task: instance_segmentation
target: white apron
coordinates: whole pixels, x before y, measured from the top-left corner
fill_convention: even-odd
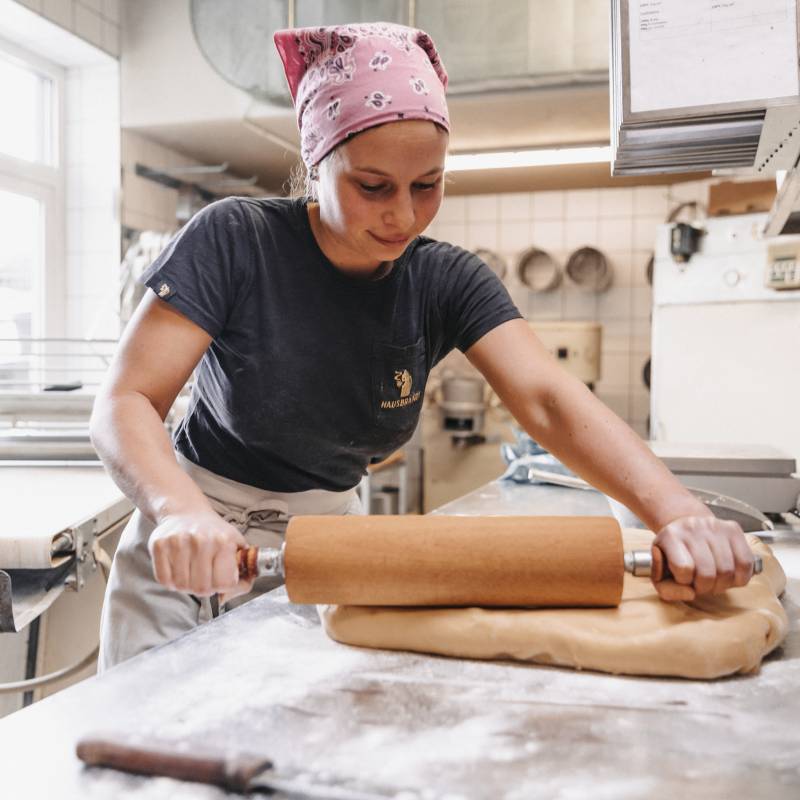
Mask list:
[[[216,615],[216,598],[201,598],[182,592],[169,590],[155,580],[147,544],[154,527],[152,522],[136,510],[122,534],[109,577],[101,618],[98,673],[144,651],[174,639]],[[296,514],[359,514],[363,511],[355,488],[342,492],[317,490],[289,493],[271,492],[234,481],[208,471],[176,453],[177,461],[208,498],[214,510],[240,530],[250,545],[276,547],[282,544],[288,519]],[[225,608],[231,608],[282,584],[281,578],[263,578],[257,580],[251,593],[232,599]]]

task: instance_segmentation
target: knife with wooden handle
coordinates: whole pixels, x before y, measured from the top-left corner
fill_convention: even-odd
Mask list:
[[[169,777],[180,780],[215,785],[229,791],[244,793],[259,791],[271,793],[280,792],[290,797],[311,800],[389,800],[397,792],[385,793],[366,792],[342,786],[316,783],[303,773],[285,774],[276,771],[271,760],[260,756],[241,754],[226,756],[200,751],[194,748],[190,752],[179,748],[173,743],[165,743],[151,740],[145,747],[126,738],[111,734],[86,737],[79,741],[76,748],[77,757],[90,767],[106,767],[142,775]]]

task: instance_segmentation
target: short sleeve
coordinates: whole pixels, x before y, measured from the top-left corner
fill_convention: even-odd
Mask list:
[[[174,308],[201,327],[215,339],[224,328],[235,303],[252,270],[253,249],[250,240],[250,227],[239,202],[233,197],[215,202],[199,211],[176,235],[143,275],[143,283]]]
[[[451,245],[445,245],[448,249],[447,266],[443,271],[439,289],[439,305],[447,344],[464,352],[487,333],[504,322],[522,317],[501,280],[479,257],[469,252]]]

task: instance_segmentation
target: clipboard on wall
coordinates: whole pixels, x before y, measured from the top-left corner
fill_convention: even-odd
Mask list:
[[[766,111],[770,108],[800,103],[799,34],[797,0],[612,0],[611,40],[612,172],[617,175],[751,167],[754,163]]]

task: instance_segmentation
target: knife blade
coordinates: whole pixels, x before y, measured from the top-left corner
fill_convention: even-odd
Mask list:
[[[242,753],[224,756],[207,751],[181,749],[174,743],[149,739],[145,746],[130,738],[112,733],[91,735],[81,739],[76,746],[76,756],[89,767],[105,767],[142,775],[159,776],[218,786],[229,791],[248,793],[254,791],[279,792],[293,798],[305,798],[309,800],[387,800],[397,794],[394,790],[389,794],[349,788],[343,785],[316,782],[306,773],[277,772],[271,759],[262,756]]]

